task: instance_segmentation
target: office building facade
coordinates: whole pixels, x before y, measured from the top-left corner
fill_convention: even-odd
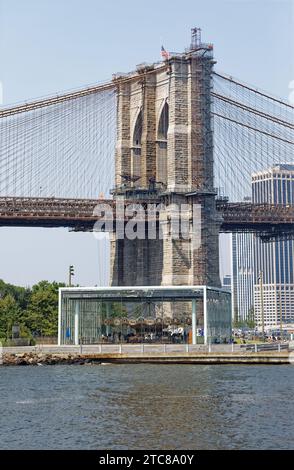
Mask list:
[[[263,292],[264,325],[267,327],[278,325],[282,318],[283,322],[290,322],[294,320],[294,286],[293,267],[294,241],[290,240],[282,239],[265,243],[256,237],[254,244],[254,302],[255,318],[258,325],[262,324],[262,310],[261,293]],[[294,165],[284,164],[280,164],[264,171],[252,174],[252,202],[257,203],[283,204],[282,205],[294,204]]]
[[[254,257],[254,243],[255,237],[253,234],[245,233],[233,233],[231,241],[232,264],[231,268],[232,276],[232,311],[234,320],[244,321],[248,320],[254,307]]]

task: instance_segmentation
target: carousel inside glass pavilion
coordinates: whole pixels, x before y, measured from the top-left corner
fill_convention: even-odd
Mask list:
[[[91,288],[61,288],[59,295],[59,327],[58,336],[60,345],[98,344],[109,343],[181,343],[192,344],[225,343],[231,340],[231,302],[230,293],[221,289],[204,286],[174,287],[159,287],[141,287],[123,288],[119,287]]]
[[[59,298],[59,345],[68,345],[116,343],[182,343],[189,344],[228,343],[231,338],[231,302],[230,293],[222,289],[212,288],[207,286],[153,287],[66,288],[60,289]]]

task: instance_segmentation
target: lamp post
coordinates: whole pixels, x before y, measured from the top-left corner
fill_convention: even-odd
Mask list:
[[[263,271],[260,271],[259,275],[260,287],[260,297],[261,301],[260,302],[261,308],[261,312],[262,330],[262,337],[264,341],[264,306],[263,289]]]
[[[281,287],[280,285],[279,297],[280,303],[280,307],[279,305],[280,309],[280,337],[282,341],[283,333],[283,328],[282,311],[282,298],[281,291]]]

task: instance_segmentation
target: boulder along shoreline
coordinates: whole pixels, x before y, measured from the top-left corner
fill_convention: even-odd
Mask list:
[[[81,365],[86,364],[97,364],[101,363],[101,359],[88,358],[77,354],[57,354],[35,353],[6,354],[7,353],[2,355],[2,366],[24,366],[33,365],[37,366],[44,365],[71,364]]]

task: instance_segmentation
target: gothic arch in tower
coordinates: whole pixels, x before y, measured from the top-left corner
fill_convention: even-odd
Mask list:
[[[131,162],[132,177],[141,177],[141,154],[142,136],[143,116],[142,109],[140,109],[137,115],[135,122],[132,138]],[[138,179],[137,182],[134,182],[135,186],[140,186],[140,179]]]
[[[166,99],[162,107],[160,112],[157,130],[156,167],[156,180],[166,186],[167,180],[167,141],[168,137],[169,117],[169,105]]]

